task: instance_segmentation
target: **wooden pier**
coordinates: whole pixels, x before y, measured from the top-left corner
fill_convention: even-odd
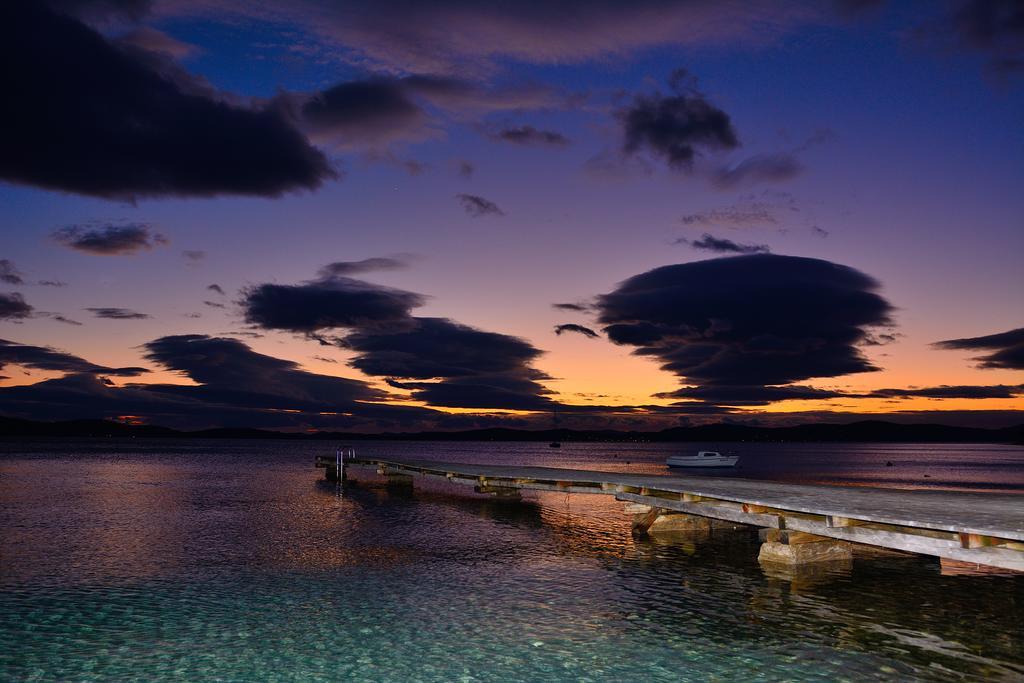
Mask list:
[[[317,466],[328,468],[328,479],[341,480],[346,466],[373,467],[393,485],[411,486],[415,476],[440,478],[453,483],[472,486],[476,492],[516,501],[524,490],[612,495],[627,504],[627,511],[633,513],[633,530],[642,534],[657,528],[699,528],[701,524],[744,524],[771,530],[762,534],[761,560],[795,565],[849,558],[852,548],[870,547],[930,555],[952,562],[1024,571],[1024,495],[906,490],[797,484],[730,478],[667,476],[525,466],[485,465],[418,460],[340,456],[317,456]]]

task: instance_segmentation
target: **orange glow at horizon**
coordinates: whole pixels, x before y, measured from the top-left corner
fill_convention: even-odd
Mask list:
[[[634,355],[627,348],[576,336],[556,338],[527,339],[538,346],[547,345],[547,350],[533,365],[552,377],[541,382],[550,392],[548,398],[568,406],[671,406],[677,399],[657,398],[653,395],[691,384],[660,368],[655,360]],[[915,343],[905,338],[891,345],[870,348],[868,354],[880,371],[802,381],[795,384],[852,393],[864,393],[883,388],[915,388],[948,385],[1022,385],[1021,372],[976,368],[968,352],[937,351],[927,343]],[[448,414],[522,417],[540,415],[547,411],[464,408],[434,406],[409,398],[411,392],[388,385],[382,378],[367,376],[347,365],[349,354],[336,347],[324,352],[336,357],[335,362],[324,362],[307,340],[273,332],[260,339],[244,340],[256,352],[295,362],[308,372],[365,382],[385,394],[386,400],[362,402],[430,408]],[[788,400],[761,406],[722,405],[735,408],[734,416],[812,412],[829,412],[878,414],[925,411],[1024,411],[1024,396],[1006,399],[869,398],[840,397],[829,400]],[[108,377],[115,386],[138,384],[194,385],[198,383],[179,372],[164,369],[142,362],[151,371],[137,377]],[[59,372],[17,368],[12,363],[6,370],[0,386],[21,386],[64,376]],[[138,349],[128,348],[114,354],[108,344],[101,362],[112,367],[140,365]],[[639,409],[617,414],[639,416],[658,414]],[[302,412],[282,406],[279,412]],[[77,349],[88,360],[96,362],[93,357]]]

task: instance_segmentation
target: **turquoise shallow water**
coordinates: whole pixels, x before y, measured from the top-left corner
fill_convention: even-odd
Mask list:
[[[328,445],[266,442],[56,442],[0,443],[0,680],[370,680],[374,681],[645,680],[896,680],[1011,679],[1024,677],[1024,576],[942,576],[936,561],[917,557],[858,560],[852,566],[795,574],[766,573],[756,562],[756,532],[733,531],[663,540],[634,541],[620,504],[601,496],[539,494],[519,504],[500,503],[439,486],[389,493],[363,474],[364,486],[340,492],[311,467],[312,456]],[[941,447],[843,447],[778,456],[779,466],[748,464],[747,474],[801,480],[889,477],[888,485],[936,486],[908,470],[893,476],[877,460],[902,456],[956,488],[1016,490],[1021,451],[1001,446],[960,463]],[[440,457],[643,470],[657,467],[666,446],[570,445],[556,455],[535,444],[366,444],[362,449]]]

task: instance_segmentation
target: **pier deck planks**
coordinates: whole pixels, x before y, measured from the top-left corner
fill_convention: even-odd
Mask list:
[[[614,495],[620,499],[678,511],[758,525],[804,531],[840,539],[1020,570],[1024,568],[1024,495],[812,485],[718,477],[642,474],[511,465],[485,465],[426,460],[360,457],[348,461],[349,465],[382,466],[395,473],[433,475],[458,483],[540,490],[561,490]]]

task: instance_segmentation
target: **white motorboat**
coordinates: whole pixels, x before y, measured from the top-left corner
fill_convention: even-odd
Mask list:
[[[712,467],[716,468],[729,467],[735,467],[740,457],[736,455],[723,455],[716,451],[699,451],[697,455],[673,455],[667,458],[666,463],[669,467],[706,468]]]

